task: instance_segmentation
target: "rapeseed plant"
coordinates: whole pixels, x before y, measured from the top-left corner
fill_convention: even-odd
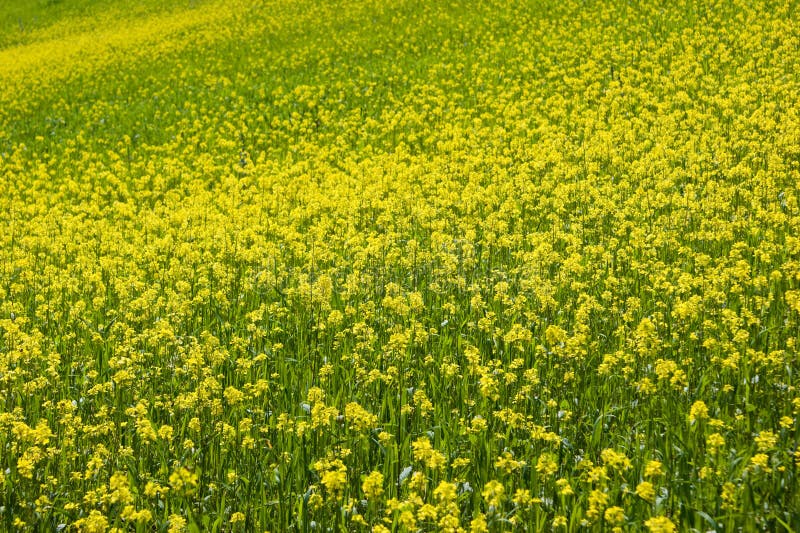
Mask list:
[[[671,3],[489,2],[287,2],[142,0],[133,7],[108,0],[27,3],[9,0],[0,11],[0,316],[0,530],[53,531],[578,531],[798,530],[799,526],[797,341],[800,324],[800,95],[797,14],[792,2]]]

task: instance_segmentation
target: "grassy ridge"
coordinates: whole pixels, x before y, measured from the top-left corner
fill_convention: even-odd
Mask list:
[[[640,5],[560,2],[215,2],[161,4],[85,3],[91,18],[51,6],[24,15],[41,26],[23,39],[3,21],[0,59],[0,228],[0,521],[5,529],[102,531],[384,530],[795,530],[799,528],[797,348],[800,284],[797,17],[792,3]],[[0,21],[22,17],[10,3]]]

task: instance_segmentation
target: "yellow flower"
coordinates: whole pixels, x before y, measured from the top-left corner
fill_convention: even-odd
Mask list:
[[[174,432],[173,428],[168,425],[162,425],[158,431],[158,436],[163,440],[168,441],[172,440]]]
[[[760,453],[753,456],[750,461],[750,467],[754,470],[759,470],[765,473],[768,473],[772,471],[771,467],[769,465],[769,455],[762,453]]]
[[[594,489],[589,493],[589,508],[587,512],[587,516],[590,520],[594,520],[598,518],[602,509],[608,504],[609,497],[607,493],[603,492],[602,490]]]
[[[425,475],[421,472],[417,471],[412,473],[409,483],[409,487],[412,491],[419,492],[423,492],[427,484],[427,479]]]
[[[383,494],[384,490],[383,485],[384,477],[382,473],[377,471],[373,471],[364,478],[362,485],[362,489],[367,499],[375,500],[380,498]]]
[[[418,509],[417,514],[417,518],[422,521],[433,520],[437,517],[437,508],[430,504],[424,504]]]
[[[325,391],[318,387],[312,387],[308,390],[307,397],[307,401],[311,404],[319,403],[324,401],[325,397]]]
[[[486,520],[485,515],[479,512],[472,520],[470,524],[470,533],[488,533],[488,526]]]
[[[321,495],[317,493],[312,493],[309,497],[308,501],[308,505],[310,509],[315,510],[319,509],[324,505],[324,501]]]
[[[80,519],[75,522],[75,525],[78,531],[82,533],[105,533],[109,526],[108,520],[100,511],[92,510],[86,518]]]
[[[561,478],[556,481],[556,487],[560,496],[564,496],[565,497],[569,496],[574,495],[574,491],[572,487],[567,479]]]
[[[152,515],[151,511],[144,509],[145,510],[136,511],[134,505],[126,505],[122,511],[121,516],[124,520],[137,523],[142,523],[142,524],[150,522],[152,519]]]
[[[483,488],[482,495],[487,505],[491,508],[497,509],[503,504],[505,493],[505,488],[498,480],[491,480]]]
[[[457,484],[445,481],[441,481],[434,491],[434,495],[439,502],[447,503],[455,501],[457,497],[456,486]]]
[[[32,460],[28,456],[22,455],[17,461],[16,469],[19,475],[25,478],[30,479],[32,478],[35,466]]]
[[[455,469],[467,466],[471,464],[471,460],[468,458],[460,457],[455,459],[454,459],[451,464],[452,468]]]
[[[626,470],[631,467],[631,462],[626,455],[609,448],[602,451],[601,453],[601,457],[605,465],[619,472]]]
[[[719,448],[723,447],[725,444],[725,440],[723,436],[718,433],[713,433],[706,438],[706,443],[710,453],[713,455],[717,452]]]
[[[405,509],[400,512],[398,519],[398,523],[400,524],[408,530],[415,530],[417,527],[417,520],[412,511],[408,509]]]
[[[346,474],[346,469],[343,467],[327,471],[322,474],[321,481],[327,490],[334,495],[340,492],[344,487],[347,481]]]
[[[621,507],[614,506],[606,509],[604,515],[605,521],[613,525],[619,525],[625,520],[625,516],[624,511]]]
[[[550,453],[545,453],[539,457],[537,463],[536,467],[536,471],[541,475],[545,476],[549,476],[555,474],[558,469],[558,465],[557,458],[554,454]]]
[[[735,485],[730,482],[726,482],[722,488],[721,496],[722,504],[722,508],[729,511],[734,511],[737,507],[737,490]]]
[[[649,502],[654,501],[655,497],[655,490],[653,484],[647,481],[643,481],[637,485],[635,491],[638,496],[643,499]]]
[[[697,401],[691,406],[688,418],[690,422],[701,421],[709,418],[709,411],[707,405],[702,401]]]
[[[330,460],[325,459],[315,462],[312,468],[319,473],[322,484],[331,496],[336,498],[340,496],[342,491],[347,483],[347,468],[344,464],[341,459],[336,459]]]
[[[652,478],[653,477],[658,477],[664,473],[663,465],[660,461],[656,460],[651,460],[646,464],[644,472],[644,477]]]
[[[770,431],[761,431],[755,439],[756,444],[759,451],[767,451],[775,447],[777,443],[778,437],[776,434]]]
[[[148,481],[145,486],[144,492],[145,496],[152,498],[161,495],[165,494],[169,489],[168,487],[162,487],[157,483],[152,481]]]
[[[515,460],[510,452],[504,452],[495,462],[495,468],[503,471],[506,473],[511,473],[520,469],[525,465],[525,461],[519,461]]]
[[[184,531],[186,526],[186,520],[182,516],[175,514],[171,514],[168,519],[169,529],[169,533],[180,533]]]
[[[198,484],[198,475],[179,465],[173,471],[170,475],[169,478],[171,489],[176,492],[185,495],[192,495],[196,491]]]
[[[446,465],[446,460],[443,454],[437,450],[434,449],[429,440],[425,437],[421,437],[412,443],[413,455],[415,460],[423,462],[428,468],[435,469],[439,469]]]
[[[513,501],[516,506],[522,508],[527,508],[531,503],[533,499],[529,490],[525,489],[517,489],[513,497]]]
[[[117,472],[112,475],[109,481],[110,497],[111,503],[129,503],[133,501],[133,496],[128,485],[128,478],[126,474],[122,472]]]
[[[645,525],[651,533],[672,533],[676,531],[676,527],[674,523],[668,518],[663,516],[651,518],[645,521]]]
[[[378,420],[377,416],[364,409],[361,405],[356,402],[350,402],[345,407],[344,413],[345,419],[354,430],[363,432],[371,429],[376,425]]]
[[[394,436],[391,434],[385,431],[381,431],[378,435],[378,439],[383,446],[385,447],[389,445]]]

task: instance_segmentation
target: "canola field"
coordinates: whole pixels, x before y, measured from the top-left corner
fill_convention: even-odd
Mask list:
[[[396,0],[5,0],[0,6],[0,531],[133,532],[525,531],[652,532],[800,531],[800,355],[800,8],[792,1],[583,2],[576,0]]]

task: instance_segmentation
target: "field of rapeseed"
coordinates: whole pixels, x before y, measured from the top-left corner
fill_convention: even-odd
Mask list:
[[[794,1],[678,2],[282,0],[7,0],[0,5],[0,531],[138,532],[401,531],[800,531],[800,355],[800,10]]]

